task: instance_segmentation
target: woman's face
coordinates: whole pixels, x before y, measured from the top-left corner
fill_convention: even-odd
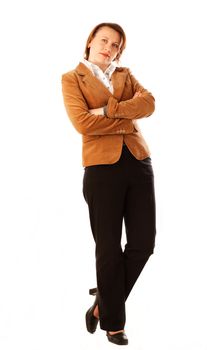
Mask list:
[[[122,42],[120,34],[116,31],[110,27],[104,26],[99,29],[95,36],[91,41],[88,46],[90,49],[88,60],[89,61],[97,65],[104,71],[116,57],[119,52],[121,46],[121,42]]]

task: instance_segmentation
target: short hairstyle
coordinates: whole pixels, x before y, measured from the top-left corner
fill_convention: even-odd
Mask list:
[[[115,23],[111,23],[103,22],[105,23],[101,23],[94,27],[89,36],[86,43],[84,55],[84,58],[87,60],[89,56],[90,48],[88,48],[88,46],[91,41],[95,36],[99,29],[103,27],[109,27],[113,29],[119,33],[121,37],[122,43],[119,52],[114,60],[119,61],[120,57],[121,57],[122,53],[126,46],[126,35],[122,27],[119,25]]]

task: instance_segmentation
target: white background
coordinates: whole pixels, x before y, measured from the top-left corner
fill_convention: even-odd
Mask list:
[[[155,251],[142,273],[127,302],[127,321],[125,329],[129,339],[128,349],[145,350],[207,350],[206,327],[207,320],[206,253],[206,197],[206,87],[206,14],[203,1],[160,1],[108,1],[100,2],[84,1],[1,1],[0,10],[1,59],[0,72],[0,178],[0,350],[25,350],[106,349],[116,347],[107,341],[104,331],[98,329],[94,335],[89,334],[85,327],[85,313],[95,299],[88,295],[88,289],[95,286],[95,247],[89,223],[88,208],[82,194],[83,168],[81,162],[81,137],[72,126],[64,108],[61,89],[61,75],[77,65],[82,56],[88,34],[95,25],[103,21],[117,22],[125,29],[128,39],[127,48],[122,58],[122,64],[129,67],[142,85],[152,92],[156,100],[156,110],[151,117],[140,121],[141,128],[150,148],[155,176],[157,207],[157,238]]]

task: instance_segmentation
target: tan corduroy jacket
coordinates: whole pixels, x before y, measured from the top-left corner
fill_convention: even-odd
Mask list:
[[[82,62],[75,69],[62,75],[62,89],[65,107],[68,115],[74,127],[82,136],[82,166],[87,166],[101,164],[112,164],[118,161],[121,154],[123,141],[125,142],[132,154],[139,160],[146,158],[150,155],[149,149],[136,123],[136,129],[133,123],[132,119],[136,119],[150,116],[153,112],[155,107],[155,100],[151,93],[144,89],[131,73],[128,68],[121,67],[117,67],[111,77],[114,91],[112,94],[99,79],[94,76],[90,70]],[[98,108],[106,106],[106,115],[97,115],[93,114],[88,110]],[[137,91],[142,91],[142,96],[133,97]]]

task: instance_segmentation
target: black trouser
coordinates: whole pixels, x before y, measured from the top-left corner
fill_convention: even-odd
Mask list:
[[[156,232],[155,213],[154,176],[150,156],[142,160],[137,160],[131,153],[125,144],[120,158],[115,164],[96,165],[85,167],[83,179],[83,194],[89,208],[90,223],[93,235],[96,245],[96,270],[100,324],[100,329],[114,331],[124,329],[126,319],[125,312],[125,302],[133,286],[154,249]],[[123,218],[125,223],[126,237],[126,243],[124,252],[121,246],[122,225]]]

